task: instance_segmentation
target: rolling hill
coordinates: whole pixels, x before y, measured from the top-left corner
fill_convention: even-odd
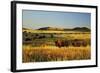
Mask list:
[[[42,27],[44,28],[40,28],[36,30],[47,30],[60,31],[76,31],[89,32],[90,30],[90,29],[86,27],[77,27],[70,29],[64,28],[60,28],[48,27]]]

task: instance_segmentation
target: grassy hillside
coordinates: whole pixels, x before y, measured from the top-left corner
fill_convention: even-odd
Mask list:
[[[24,28],[22,29],[23,33],[23,38],[22,59],[23,63],[30,62],[39,62],[56,61],[63,61],[67,60],[65,61],[74,60],[86,60],[91,58],[91,35],[90,30],[89,30],[86,28],[82,28],[66,29],[60,29],[56,28],[46,27],[47,28],[42,28],[34,30],[32,29]],[[58,41],[56,40],[60,40],[60,42],[69,40],[69,41],[71,45],[67,46],[64,46],[60,47],[56,46],[55,41]],[[82,43],[80,46],[76,46],[78,47],[72,45],[73,44],[73,40],[81,40],[83,41],[74,42],[74,44],[79,45],[80,43],[85,42],[86,44],[86,46],[82,46]],[[84,31],[82,30],[85,29]]]

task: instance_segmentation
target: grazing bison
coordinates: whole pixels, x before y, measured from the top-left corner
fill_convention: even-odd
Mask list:
[[[30,38],[26,38],[25,41],[32,41],[32,39]]]
[[[76,39],[74,40],[72,40],[72,46],[76,47],[80,47],[81,45],[81,41]]]
[[[71,41],[65,40],[67,41],[58,40],[56,42],[55,40],[55,45],[60,48],[60,47],[64,47],[64,46],[68,47],[69,46],[69,42]]]
[[[64,40],[66,41],[59,40],[55,41],[55,45],[60,48],[61,47],[66,47],[70,46],[79,47],[81,46],[86,47],[87,46],[87,42],[84,40],[77,39],[73,40]]]
[[[62,41],[61,40],[57,40],[56,42],[55,40],[55,45],[59,47],[59,48],[62,47]]]
[[[65,40],[64,42],[63,40],[63,46],[67,46],[66,47],[70,46],[70,41],[69,40]]]
[[[76,47],[80,47],[81,46],[86,47],[87,46],[87,42],[85,40],[75,39],[76,40],[72,40],[72,46]]]
[[[87,42],[85,41],[83,41],[82,44],[83,47],[86,47],[87,46]]]

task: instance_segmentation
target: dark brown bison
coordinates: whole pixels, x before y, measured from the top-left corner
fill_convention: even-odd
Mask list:
[[[60,40],[56,40],[58,41],[55,41],[55,45],[60,48],[60,47],[64,47],[64,46],[68,47],[70,45],[68,40],[64,41]]]
[[[76,47],[80,47],[81,45],[81,41],[76,39],[71,41],[72,45],[72,46]]]
[[[66,47],[70,46],[70,40],[66,40],[64,41],[63,42],[63,46],[67,46]]]
[[[88,45],[86,41],[82,41],[82,46],[85,47]]]
[[[60,48],[61,47],[66,47],[70,46],[79,47],[81,46],[86,47],[88,45],[86,41],[84,40],[77,39],[73,40],[64,40],[66,41],[59,40],[55,41],[55,45]]]
[[[80,47],[81,46],[86,47],[87,46],[87,42],[85,40],[75,39],[76,40],[72,40],[72,46],[76,47]]]
[[[56,42],[55,40],[55,45],[60,48],[61,46],[62,48],[62,41],[61,40],[57,40]]]

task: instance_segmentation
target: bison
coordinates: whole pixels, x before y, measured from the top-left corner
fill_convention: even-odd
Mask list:
[[[85,40],[75,39],[76,40],[72,40],[72,46],[76,47],[80,47],[81,46],[86,47],[87,46],[87,42]]]
[[[61,40],[57,40],[56,42],[55,40],[55,45],[59,47],[59,48],[62,47],[62,41]]]
[[[55,40],[55,45],[60,48],[60,47],[64,47],[64,46],[68,47],[70,45],[69,42],[71,41],[65,40],[67,41],[58,40],[56,42]]]
[[[87,46],[87,42],[84,40],[76,39],[74,40],[68,40],[62,41],[64,40],[59,40],[55,41],[55,45],[60,48],[61,47],[66,47],[70,46],[79,47],[81,46],[86,47]]]
[[[71,41],[72,45],[72,46],[76,47],[80,47],[81,45],[81,41],[76,39]]]
[[[83,41],[82,44],[83,47],[86,47],[88,45],[86,41]]]

